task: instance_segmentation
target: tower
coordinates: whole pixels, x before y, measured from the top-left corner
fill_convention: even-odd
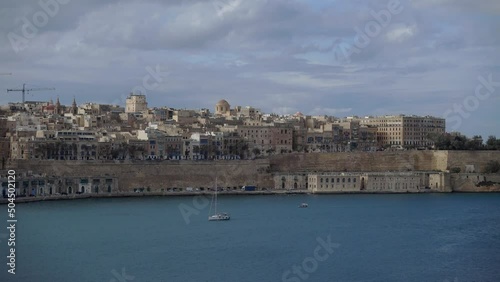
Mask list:
[[[61,106],[59,98],[59,96],[57,96],[57,98],[55,108],[54,113],[59,114],[61,114]]]
[[[230,116],[230,104],[225,100],[221,100],[216,104],[215,109],[215,114],[219,116]]]
[[[78,110],[75,97],[74,96],[71,109],[71,113],[74,115],[78,114],[77,113],[77,109]]]
[[[146,96],[141,94],[132,94],[132,93],[127,97],[126,102],[126,107],[125,112],[128,113],[132,113],[146,111],[147,109],[147,105]]]

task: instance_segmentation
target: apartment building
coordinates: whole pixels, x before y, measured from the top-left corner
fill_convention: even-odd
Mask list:
[[[375,126],[377,129],[377,140],[380,145],[402,146],[423,147],[432,146],[433,142],[428,138],[430,134],[434,133],[441,134],[445,134],[445,119],[428,116],[414,116],[398,115],[396,116],[385,116],[360,118],[359,121],[361,125]]]
[[[256,148],[264,152],[290,152],[293,148],[293,127],[287,124],[276,124],[273,126],[237,126],[236,131],[243,140],[246,141],[251,150]]]
[[[131,113],[147,111],[147,105],[146,96],[144,95],[130,94],[126,99],[126,105],[125,112],[127,113]]]

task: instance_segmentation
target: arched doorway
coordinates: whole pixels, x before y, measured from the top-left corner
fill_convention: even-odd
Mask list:
[[[361,180],[361,185],[360,190],[365,190],[365,180],[363,176]]]

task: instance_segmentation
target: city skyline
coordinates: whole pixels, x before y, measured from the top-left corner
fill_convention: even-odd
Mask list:
[[[287,116],[295,116],[298,114],[303,116],[320,117],[324,116],[327,117],[331,117],[339,120],[355,118],[356,119],[376,118],[393,117],[418,117],[443,118],[443,116],[426,114],[418,115],[413,112],[407,113],[402,112],[398,113],[382,114],[372,115],[374,114],[362,114],[364,113],[349,115],[342,115],[342,113],[335,115],[325,113],[305,114],[300,111],[300,110],[294,113],[287,113],[265,112],[260,109],[247,104],[248,105],[231,105],[231,111],[235,110],[232,106],[242,108],[249,108],[259,110],[260,114],[264,115]],[[69,108],[74,103],[79,106],[96,104],[94,105],[107,105],[120,107],[126,111],[126,97],[135,96],[146,96],[148,95],[140,94],[130,93],[124,97],[123,103],[101,103],[93,101],[77,102],[75,97],[71,98],[71,103],[67,103],[61,102],[60,105]],[[148,110],[160,109],[183,110],[201,111],[206,110],[212,114],[215,114],[214,105],[202,108],[181,108],[174,105],[151,105],[148,101],[147,106]],[[57,101],[61,100],[58,95],[55,99],[52,97],[45,101],[33,99],[32,100],[28,100],[24,103],[46,103],[49,105],[55,105]],[[450,130],[445,133],[459,133],[464,134],[469,137],[480,136],[485,140],[490,136],[497,136],[497,135],[490,133],[483,135],[476,133],[469,134],[456,130]],[[22,104],[22,102],[10,102],[4,105],[0,104],[0,106],[8,106],[8,104]],[[224,98],[220,101],[226,101]]]
[[[23,24],[35,24],[33,15],[46,10],[36,1],[26,1],[22,4],[10,1],[3,3],[2,33],[0,56],[4,63],[0,71],[14,74],[0,77],[2,88],[15,88],[25,83],[38,87],[56,87],[55,91],[37,92],[27,96],[27,100],[48,100],[59,96],[63,104],[71,104],[74,95],[79,103],[92,102],[123,105],[129,91],[144,89],[151,105],[162,105],[178,108],[212,108],[215,101],[226,98],[232,105],[253,106],[269,113],[292,114],[300,110],[303,114],[345,116],[412,114],[444,117],[448,110],[447,123],[466,135],[500,136],[498,120],[498,89],[484,99],[471,99],[481,82],[478,77],[495,82],[500,80],[500,57],[497,52],[500,42],[495,32],[499,25],[499,3],[484,0],[480,6],[461,1],[441,1],[438,8],[430,1],[374,1],[363,2],[309,1],[171,1],[167,4],[149,1],[140,4],[130,1],[98,1],[82,3],[74,1],[58,1],[57,11],[50,7],[46,24],[37,28],[31,38],[23,36]],[[0,104],[20,101],[20,93],[5,93],[0,96]],[[12,33],[20,36],[25,45],[12,44]],[[368,36],[368,44],[359,45],[364,36]],[[365,30],[377,31],[377,23],[380,30],[371,36]]]

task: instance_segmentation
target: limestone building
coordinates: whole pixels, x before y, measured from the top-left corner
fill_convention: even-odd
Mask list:
[[[308,188],[312,193],[345,192],[355,192],[359,191],[370,192],[398,192],[402,193],[411,192],[438,191],[444,191],[448,185],[449,174],[441,172],[427,172],[421,171],[417,172],[412,172],[336,172],[314,173],[308,174]]]
[[[215,107],[215,115],[218,116],[230,116],[231,114],[230,105],[225,99],[218,101]]]
[[[428,137],[431,133],[441,134],[445,134],[445,119],[428,116],[413,116],[399,115],[395,116],[366,117],[359,119],[361,125],[371,125],[377,127],[377,140],[380,145],[423,147],[432,146],[433,142]]]
[[[147,105],[146,96],[141,94],[132,94],[132,93],[127,97],[126,101],[126,105],[125,112],[127,113],[131,113],[147,111]]]

